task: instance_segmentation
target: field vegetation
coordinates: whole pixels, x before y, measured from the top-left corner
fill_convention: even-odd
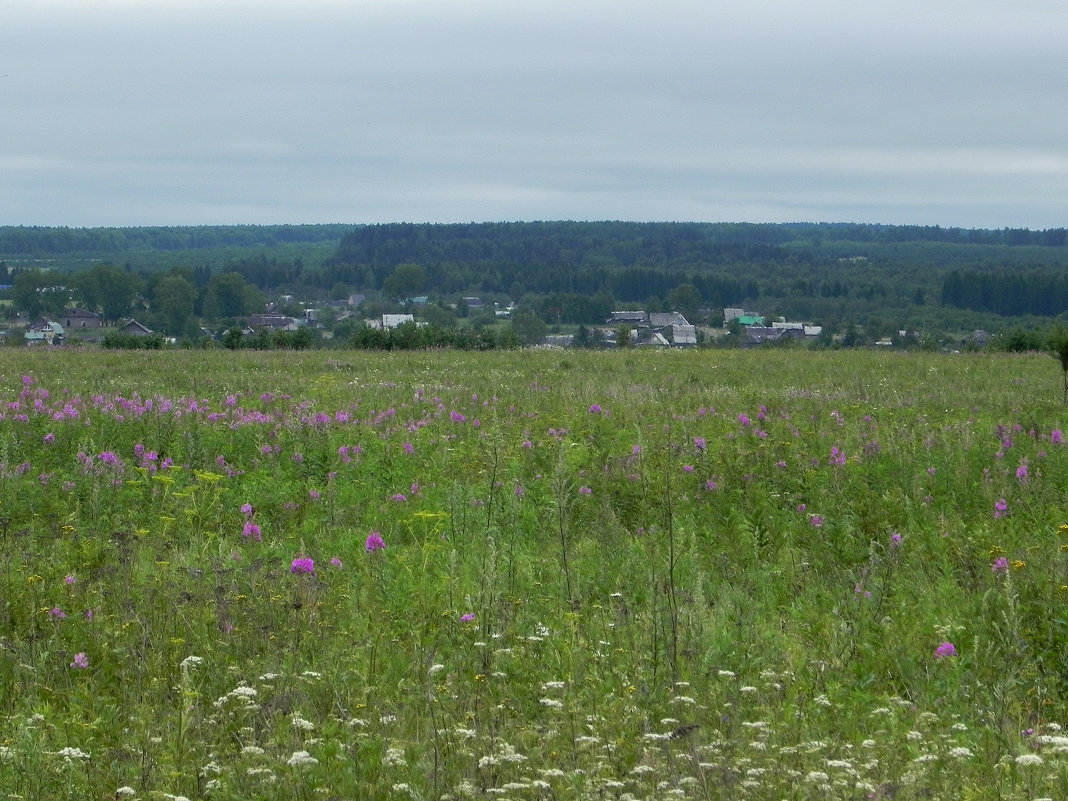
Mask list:
[[[1055,799],[1068,797],[1068,444],[1060,365],[1045,355],[786,351],[413,353],[9,350],[0,365],[0,799],[797,799]]]

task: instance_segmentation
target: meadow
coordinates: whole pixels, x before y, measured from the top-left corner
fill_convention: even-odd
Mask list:
[[[1059,363],[1044,355],[767,351],[565,353],[133,352],[4,349],[0,359],[0,799],[784,799],[1068,799],[1068,448]]]

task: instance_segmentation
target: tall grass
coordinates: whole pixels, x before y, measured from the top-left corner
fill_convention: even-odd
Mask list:
[[[1068,456],[1056,363],[1039,356],[758,353],[126,353],[5,351],[0,373],[0,789],[3,798],[754,798],[1068,798],[1065,722]]]

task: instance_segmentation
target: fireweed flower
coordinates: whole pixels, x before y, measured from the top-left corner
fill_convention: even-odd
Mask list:
[[[365,549],[369,554],[386,548],[386,544],[380,533],[376,531],[372,531],[367,537],[365,541]]]
[[[315,571],[315,566],[314,559],[307,557],[297,557],[292,560],[291,567],[291,573],[298,574],[313,574]]]
[[[957,650],[952,642],[946,641],[937,646],[934,652],[934,658],[941,659],[957,656]]]

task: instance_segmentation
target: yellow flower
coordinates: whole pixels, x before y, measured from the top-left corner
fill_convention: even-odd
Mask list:
[[[1022,560],[1015,560],[1012,564],[1013,568],[1018,570],[1026,566],[1026,562]]]
[[[1062,534],[1068,535],[1068,524],[1064,524],[1059,527],[1059,532]]]

